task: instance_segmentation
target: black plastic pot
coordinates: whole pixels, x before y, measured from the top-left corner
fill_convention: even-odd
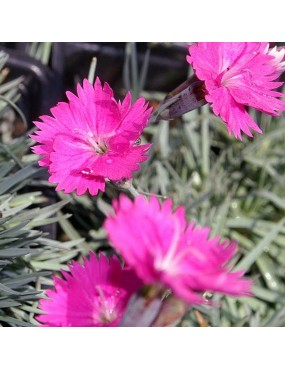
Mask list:
[[[65,100],[65,90],[74,91],[76,83],[87,77],[92,57],[97,57],[96,75],[103,81],[108,81],[116,93],[124,86],[122,77],[125,58],[126,43],[61,43],[55,42],[52,46],[51,58],[48,67],[26,53],[28,43],[0,43],[0,49],[4,50],[10,57],[7,64],[10,70],[9,80],[22,75],[26,78],[20,87],[22,97],[19,104],[29,123],[36,119],[39,115],[48,113],[51,107],[61,100]],[[139,68],[141,67],[147,48],[151,48],[148,71],[146,81],[145,89],[151,91],[157,91],[168,93],[187,78],[188,65],[185,58],[187,53],[186,45],[176,44],[171,45],[161,44],[136,43]]]

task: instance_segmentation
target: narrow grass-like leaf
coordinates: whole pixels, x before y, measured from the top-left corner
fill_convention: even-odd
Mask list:
[[[209,159],[210,151],[210,147],[209,126],[209,120],[206,114],[206,118],[202,120],[201,125],[201,134],[202,154],[202,164],[201,162],[202,167],[201,169],[204,176],[207,176],[209,172],[210,168],[210,157]],[[203,113],[207,113],[209,108],[207,107],[209,106],[205,106],[201,108]]]
[[[38,213],[39,213],[35,220],[40,220],[45,219],[52,215],[53,215],[57,212],[63,207],[70,202],[68,201],[70,200],[64,200],[59,202],[58,202],[49,206],[47,206],[41,209]]]
[[[48,270],[53,271],[68,270],[68,267],[64,264],[57,263],[46,261],[39,261],[33,260],[29,263],[37,270]]]
[[[17,78],[7,82],[0,85],[0,95],[1,95],[12,89],[16,88],[20,85],[19,84],[23,82],[24,78],[25,77],[21,76]],[[1,66],[0,68],[1,70]]]
[[[45,65],[47,65],[49,63],[52,47],[52,43],[50,42],[44,42],[43,45],[42,50],[42,54],[40,58],[41,62]]]
[[[14,300],[10,299],[5,299],[7,300],[0,300],[0,309],[19,306],[22,304]]]
[[[168,142],[169,142],[169,122],[167,121],[161,120],[159,124],[159,147],[162,159],[163,158],[168,158],[170,150]]]
[[[14,289],[34,281],[39,277],[42,276],[46,276],[50,275],[50,273],[46,271],[41,271],[41,272],[25,274],[23,274],[19,277],[16,277],[7,279],[3,279],[2,283],[6,285],[6,287]]]
[[[229,193],[225,199],[225,201],[224,202],[216,213],[215,222],[212,227],[212,236],[214,236],[222,233],[229,210],[231,203],[231,196]]]
[[[24,123],[25,127],[28,127],[28,125],[24,114],[20,108],[10,99],[7,97],[7,93],[6,96],[2,95],[0,95],[0,100],[1,100],[8,104],[18,113],[21,118],[23,123]],[[17,97],[16,99],[13,100],[17,100]],[[20,97],[19,94],[18,97]]]
[[[264,190],[260,190],[255,192],[255,195],[265,198],[269,200],[277,207],[283,210],[285,210],[285,199],[284,199],[273,193],[269,191]]]
[[[11,170],[15,165],[14,161],[10,161],[12,160],[8,161],[4,161],[6,162],[0,164],[0,178],[2,178],[6,176],[6,174],[10,172]]]
[[[66,214],[61,216],[61,215],[54,217],[49,218],[45,220],[44,221],[41,217],[39,220],[35,220],[28,223],[26,227],[33,228],[37,227],[51,224],[57,222],[61,219],[66,219],[71,217],[73,215],[69,214]]]
[[[25,248],[9,248],[5,249],[0,249],[0,258],[15,258],[17,257],[26,255],[30,253],[37,253],[37,251]]]
[[[278,223],[277,223],[273,229],[260,241],[256,247],[245,256],[243,258],[240,262],[236,265],[235,270],[242,270],[247,271],[256,260],[264,251],[264,249],[269,247],[271,242],[272,242],[284,226],[284,219],[283,219]]]
[[[268,327],[281,327],[285,326],[285,307],[283,306],[278,310],[267,320],[263,323],[263,326]]]
[[[14,290],[9,288],[3,284],[1,282],[0,285],[0,291],[2,291],[9,294],[10,295],[21,295],[26,293],[24,293],[18,292]]]
[[[8,316],[0,315],[0,321],[8,323],[13,325],[14,326],[30,327],[34,327],[35,326],[28,322],[26,322],[18,319],[12,318],[14,317]]]
[[[279,302],[283,302],[284,305],[285,303],[285,295],[284,293],[272,291],[259,286],[254,285],[253,288],[253,293],[255,296],[256,297],[265,301],[274,303]]]
[[[132,85],[132,89],[133,99],[134,101],[138,99],[139,89],[138,70],[138,62],[137,55],[136,44],[135,42],[131,42],[130,45],[131,63],[131,67]]]
[[[6,192],[12,188],[17,184],[31,177],[42,170],[34,166],[27,166],[19,171],[3,180],[1,184],[0,185],[0,195],[4,194]]]
[[[151,50],[149,47],[146,51],[144,58],[143,63],[141,70],[140,76],[139,83],[138,93],[141,94],[144,88],[146,81],[147,74],[149,65],[150,54]]]
[[[125,52],[125,57],[123,69],[123,79],[126,90],[129,91],[131,90],[130,71],[130,55],[131,53],[130,48],[130,44],[128,43],[126,43]]]

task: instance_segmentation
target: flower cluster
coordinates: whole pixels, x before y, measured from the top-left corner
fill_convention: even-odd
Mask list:
[[[154,195],[148,199],[140,195],[132,202],[125,194],[113,201],[114,213],[108,216],[104,225],[113,248],[124,260],[127,265],[123,268],[117,256],[108,258],[102,254],[97,258],[93,253],[81,263],[73,262],[70,266],[70,272],[62,271],[63,278],[54,277],[55,290],[47,289],[47,299],[41,299],[39,308],[44,312],[36,318],[45,326],[116,326],[120,324],[131,296],[140,290],[143,285],[154,285],[160,289],[170,289],[175,296],[190,304],[201,304],[210,303],[203,297],[206,291],[222,293],[236,296],[251,295],[252,281],[243,277],[244,271],[231,271],[229,265],[237,249],[236,242],[221,240],[219,236],[210,237],[211,228],[195,226],[193,222],[187,223],[185,208],[181,206],[174,211],[171,198],[161,204]],[[140,98],[132,105],[130,92],[122,102],[116,101],[112,90],[106,82],[103,86],[97,77],[94,87],[86,80],[77,87],[77,96],[67,91],[68,103],[60,103],[51,110],[52,116],[41,116],[42,122],[35,122],[38,129],[31,137],[39,143],[32,150],[42,156],[38,164],[48,167],[51,182],[58,184],[56,190],[63,190],[66,194],[75,191],[80,195],[88,191],[92,196],[105,189],[105,180],[118,181],[131,178],[134,171],[140,170],[139,164],[147,159],[146,153],[151,144],[139,145],[138,139],[150,119],[151,111],[144,98]],[[225,123],[229,133],[240,139],[243,131],[247,136],[252,136],[251,130],[261,133],[261,129],[248,113],[245,107],[252,107],[262,112],[275,116],[285,109],[284,95],[277,90],[283,83],[276,80],[285,69],[284,55],[285,49],[269,48],[269,43],[198,43],[190,46],[188,60],[195,72],[206,100],[198,104],[210,103],[215,115],[220,116]],[[186,83],[183,105],[188,101],[189,87]],[[175,109],[180,105],[177,97]]]
[[[165,201],[161,206],[156,197],[152,196],[148,202],[143,196],[137,197],[134,202],[122,194],[119,200],[114,201],[115,214],[109,216],[105,222],[105,228],[114,247],[123,257],[129,267],[122,268],[118,259],[114,256],[108,260],[102,253],[99,260],[90,252],[90,260],[84,259],[84,265],[74,262],[70,267],[70,273],[62,271],[63,278],[54,277],[55,291],[47,290],[48,299],[40,299],[40,308],[45,312],[36,318],[46,326],[116,326],[120,323],[131,295],[139,290],[144,282],[148,285],[153,284],[165,289],[171,289],[176,296],[191,304],[205,304],[210,303],[202,297],[205,291],[218,292],[236,296],[249,295],[251,290],[251,281],[242,277],[243,271],[231,272],[227,266],[236,251],[237,245],[233,242],[221,242],[219,237],[209,238],[210,228],[195,227],[193,222],[187,225],[184,207],[180,207],[173,213],[171,199]]]

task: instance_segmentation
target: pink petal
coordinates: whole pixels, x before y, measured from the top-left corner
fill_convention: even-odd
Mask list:
[[[236,102],[226,88],[222,87],[216,90],[212,95],[205,96],[207,100],[212,103],[211,106],[213,110],[216,115],[220,115],[222,119],[226,124],[229,134],[233,133],[235,137],[241,139],[241,132],[243,132],[249,136],[252,136],[250,129],[251,129],[257,132],[262,133],[261,129],[258,126],[245,110],[244,106]]]
[[[142,283],[137,277],[131,269],[127,268],[122,268],[116,256],[112,256],[109,261],[102,253],[98,260],[93,253],[90,253],[89,259],[84,258],[83,266],[77,262],[73,262],[70,266],[70,272],[62,272],[64,278],[54,277],[54,282],[55,290],[46,290],[47,299],[41,299],[39,308],[46,313],[37,316],[37,319],[46,326],[70,326],[75,327],[98,326],[118,326],[123,316],[129,299],[133,293],[140,289]]]
[[[185,207],[180,207],[173,213],[171,209],[171,201],[166,201],[162,206],[154,196],[148,201],[142,196],[137,197],[133,203],[122,194],[118,200],[114,201],[115,214],[108,217],[104,225],[108,235],[114,247],[123,257],[130,266],[135,269],[138,276],[147,284],[159,284],[171,289],[179,297],[190,303],[201,304],[206,302],[200,293],[209,290],[234,295],[250,295],[251,282],[242,278],[243,272],[230,272],[226,266],[233,256],[237,247],[235,243],[221,242],[219,236],[209,239],[210,229],[195,227],[193,222],[186,229]]]
[[[99,190],[105,191],[105,179],[118,180],[132,177],[134,171],[140,170],[139,164],[147,159],[146,153],[149,145],[140,146],[136,143],[143,129],[147,124],[151,111],[142,97],[131,106],[131,96],[129,92],[122,103],[116,102],[111,88],[106,82],[103,87],[98,77],[93,87],[87,80],[83,80],[83,86],[77,85],[77,96],[70,92],[66,92],[70,103],[60,103],[51,109],[52,116],[41,116],[42,122],[34,122],[38,129],[31,137],[39,144],[31,149],[42,157],[39,161],[39,165],[49,167],[50,181],[58,184],[56,190],[63,190],[67,193],[74,191],[81,195],[88,191],[95,196]]]
[[[269,50],[269,43],[198,43],[189,47],[189,55],[187,60],[193,67],[198,78],[204,81],[207,91],[206,100],[211,103],[215,114],[220,116],[227,126],[229,133],[233,132],[236,138],[241,139],[241,131],[252,137],[251,130],[261,133],[260,129],[247,113],[244,106],[249,106],[271,115],[278,116],[279,112],[285,109],[285,103],[279,99],[285,96],[285,95],[273,90],[283,85],[283,82],[275,82],[284,69],[284,64],[283,59],[285,54],[283,50],[275,51]]]

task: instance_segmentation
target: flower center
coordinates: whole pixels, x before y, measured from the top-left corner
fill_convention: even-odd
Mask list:
[[[247,77],[251,83],[252,84],[253,84],[252,79],[252,74],[250,70],[249,69],[241,68],[243,69],[229,68],[229,67],[219,74],[217,78],[217,82],[219,86],[228,87],[236,85],[237,81],[241,78],[242,75],[247,76]]]
[[[118,315],[118,300],[120,296],[121,291],[117,289],[112,288],[111,291],[108,291],[108,287],[103,288],[100,286],[95,286],[98,293],[98,303],[95,308],[94,313],[94,321],[97,322],[99,321],[103,324],[108,324],[113,322],[117,319]]]
[[[229,72],[230,70],[230,68],[228,67],[220,73],[216,78],[216,81],[219,86],[223,86],[226,85],[226,84],[230,77],[231,77]]]
[[[105,154],[108,150],[108,147],[106,142],[101,138],[96,138],[90,131],[85,137],[86,142],[92,147],[94,151],[97,155],[101,155]]]
[[[97,155],[102,155],[108,152],[109,147],[108,146],[108,138],[112,136],[112,134],[102,135],[98,136],[94,135],[92,131],[87,132],[87,134],[84,130],[77,128],[76,127],[73,131],[73,135],[74,133],[79,139],[84,147],[86,148],[86,146],[92,149]]]

